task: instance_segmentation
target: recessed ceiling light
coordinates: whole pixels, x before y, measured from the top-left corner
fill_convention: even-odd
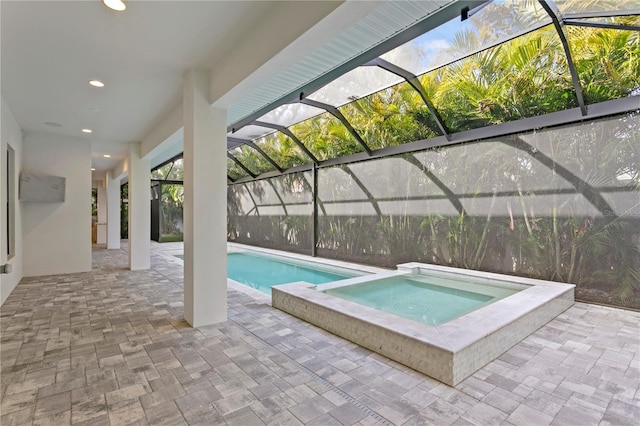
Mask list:
[[[112,155],[106,154],[104,154],[104,158],[110,158],[111,156]]]
[[[95,171],[96,169],[92,167],[91,170],[91,171]]]
[[[92,133],[92,130],[87,128],[83,128],[82,131],[84,133]]]
[[[126,6],[122,0],[103,0],[103,3],[108,7],[114,10],[119,11],[124,11],[126,8]]]
[[[97,87],[104,87],[105,85],[102,81],[98,80],[89,80],[89,84],[92,86]]]
[[[61,127],[63,126],[59,123],[55,122],[44,122],[45,125],[52,127]]]

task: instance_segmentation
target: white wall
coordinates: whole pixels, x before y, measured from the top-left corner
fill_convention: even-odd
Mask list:
[[[121,197],[120,192],[121,190],[119,178],[113,178],[112,171],[108,171],[105,177],[107,197],[107,249],[120,249],[121,225],[121,208],[120,203]]]
[[[227,110],[209,107],[208,95],[209,77],[206,72],[192,70],[187,73],[183,89],[184,117],[184,302],[184,318],[193,328],[226,321],[228,317],[227,303],[226,246],[227,222],[226,202],[227,198],[226,173],[226,132]]]
[[[5,232],[7,228],[6,201],[5,190],[0,191],[0,204],[2,212],[0,222],[1,247],[0,254],[0,264],[10,263],[13,270],[10,274],[0,274],[0,304],[3,304],[9,295],[22,278],[23,274],[23,248],[21,203],[17,202],[18,188],[18,174],[21,169],[23,145],[22,131],[5,101],[1,98],[0,125],[1,134],[0,136],[2,157],[0,169],[0,182],[5,186],[7,144],[14,150],[15,173],[14,180],[15,184],[14,193],[16,197],[14,223],[15,227],[14,254],[11,259],[7,259],[7,252]]]
[[[129,256],[129,268],[132,270],[144,270],[150,268],[150,229],[151,225],[150,196],[150,168],[149,161],[140,156],[141,143],[132,141],[129,145],[128,164],[129,168],[128,179],[128,234]]]
[[[91,271],[91,144],[85,140],[43,133],[26,132],[24,137],[23,152],[23,171],[30,173],[66,177],[65,201],[61,203],[22,202],[24,243],[24,276],[34,276]]]
[[[161,153],[166,142],[177,132],[182,128],[183,108],[181,102],[166,116],[154,128],[141,142],[141,156],[149,160],[159,153]]]

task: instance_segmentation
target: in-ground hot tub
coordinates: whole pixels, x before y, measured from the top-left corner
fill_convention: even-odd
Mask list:
[[[277,308],[450,385],[455,385],[503,353],[537,329],[574,304],[574,285],[417,263],[398,265],[398,271],[356,278],[320,285],[299,282],[272,287],[272,305]],[[451,309],[448,305],[460,305],[458,309]]]

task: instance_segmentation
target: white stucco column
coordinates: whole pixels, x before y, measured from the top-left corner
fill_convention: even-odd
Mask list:
[[[97,188],[97,244],[107,244],[107,195],[106,182],[102,180],[100,184]]]
[[[128,160],[129,172],[128,195],[128,231],[129,253],[129,268],[132,270],[150,269],[150,165],[149,160],[142,159],[140,155],[140,142],[131,142],[129,146]]]
[[[194,327],[227,321],[226,235],[226,110],[211,107],[209,101],[209,76],[207,72],[191,70],[186,74],[183,97],[184,153],[184,310],[185,320]]]
[[[120,202],[120,178],[113,179],[113,172],[109,171],[106,174],[105,178],[107,197],[107,249],[120,249],[121,230],[120,217],[121,213]]]

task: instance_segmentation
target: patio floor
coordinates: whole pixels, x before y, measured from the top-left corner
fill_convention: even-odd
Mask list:
[[[183,319],[182,262],[171,255],[180,245],[152,243],[152,269],[148,271],[127,271],[127,251],[94,248],[92,272],[23,279],[1,309],[1,424],[5,426],[26,424],[41,425],[87,424],[94,425],[153,424],[174,425],[346,425],[495,424],[532,425],[635,425],[640,414],[640,313],[582,303],[578,303],[453,389],[432,379],[288,315],[230,287],[228,294],[229,320],[225,323],[192,330]]]

